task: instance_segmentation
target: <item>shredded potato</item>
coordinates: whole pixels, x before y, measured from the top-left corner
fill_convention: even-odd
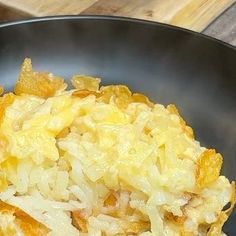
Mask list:
[[[55,236],[68,235],[72,236],[83,235],[93,236],[97,235],[108,236],[117,235],[164,236],[221,236],[223,226],[233,210],[236,201],[235,184],[220,174],[223,157],[213,149],[205,149],[194,139],[193,130],[186,123],[173,104],[165,106],[151,102],[144,94],[131,92],[127,86],[119,85],[100,86],[100,79],[82,75],[72,76],[73,90],[67,90],[63,79],[48,73],[33,71],[30,59],[26,57],[13,93],[8,93],[0,97],[0,235],[7,236],[42,235]],[[230,208],[224,210],[228,203]]]
[[[173,114],[175,114],[179,117],[181,126],[182,126],[182,128],[187,135],[191,138],[194,138],[194,136],[192,128],[186,125],[186,123],[182,117],[180,115],[178,110],[174,104],[171,104],[167,106],[167,110]]]
[[[227,220],[229,216],[232,212],[235,204],[236,202],[236,190],[234,181],[231,185],[232,189],[232,193],[230,203],[230,207],[226,210],[221,212],[218,217],[217,221],[212,224],[207,234],[207,236],[221,236],[222,234],[222,228],[224,224]]]
[[[15,225],[9,225],[9,227],[3,231],[1,227],[0,231],[1,235],[16,235],[17,233],[21,233],[26,236],[41,236],[45,235],[50,231],[42,224],[41,224],[28,215],[24,212],[16,207],[12,206],[1,201],[0,202],[0,219],[1,217],[4,222],[4,218],[10,217],[10,216],[16,219],[15,221]]]

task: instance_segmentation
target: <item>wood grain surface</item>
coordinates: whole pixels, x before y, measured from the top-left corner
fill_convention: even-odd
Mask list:
[[[3,5],[5,4],[0,4],[0,21],[16,20],[20,20],[20,19],[32,17],[32,15],[23,11],[13,8],[8,8],[10,7]]]
[[[124,16],[145,19],[167,23],[183,27],[197,31],[201,31],[204,29],[227,8],[235,2],[235,0],[46,0],[0,0],[0,3],[8,7],[14,8],[17,11],[34,16],[61,15],[93,14],[95,14]]]
[[[219,17],[206,28],[203,32],[203,33],[211,36],[233,45],[236,46],[236,2]]]

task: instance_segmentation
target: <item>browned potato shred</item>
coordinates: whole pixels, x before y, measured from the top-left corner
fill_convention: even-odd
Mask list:
[[[87,233],[88,232],[87,229],[87,221],[82,215],[80,211],[75,211],[73,212],[72,213],[72,224],[77,228],[83,233]]]
[[[8,106],[12,104],[14,100],[14,94],[12,93],[8,93],[6,94],[1,97],[0,98],[0,123],[2,118],[4,116],[5,110]]]
[[[0,201],[0,213],[3,214],[8,214],[12,215],[16,217],[15,222],[16,224],[21,230],[24,234],[26,236],[45,236],[49,231],[46,227],[35,220],[27,214],[18,208],[10,205],[4,202]],[[0,226],[0,235],[7,236],[7,235],[12,236],[10,235],[15,235],[15,230],[11,228],[6,229],[5,233]]]
[[[83,89],[81,90],[77,90],[73,92],[73,96],[79,97],[80,98],[84,98],[90,95],[94,95],[96,97],[100,97],[101,95],[101,93],[95,91],[91,91],[87,89]]]
[[[132,98],[133,102],[142,103],[146,104],[147,105],[152,108],[154,105],[154,103],[149,100],[149,98],[144,95],[140,93],[133,93]]]
[[[106,198],[104,202],[104,206],[115,206],[117,201],[117,199],[113,193],[110,193],[107,198]]]
[[[4,92],[4,90],[3,86],[0,86],[0,94],[1,96]]]
[[[126,108],[128,104],[130,104],[132,101],[132,94],[128,87],[123,85],[109,85],[111,86],[107,86],[101,87],[101,90],[100,90],[102,94],[101,100],[106,103],[109,103],[111,98],[115,99],[114,100],[114,101],[119,108]]]
[[[165,214],[165,218],[170,221],[174,223],[179,225],[183,225],[184,221],[186,220],[186,216],[184,215],[180,217],[181,216],[176,216],[172,214],[174,213],[169,213],[169,212]]]
[[[84,98],[90,95],[94,95],[97,99],[99,102],[109,103],[111,99],[120,109],[125,109],[131,102],[143,103],[149,106],[149,107],[153,107],[154,105],[145,95],[138,93],[136,93],[132,94],[128,87],[123,85],[118,85],[104,86],[99,90],[90,90],[91,86],[86,87],[84,82],[83,86],[80,86],[81,88],[73,92],[73,96]],[[79,86],[76,87],[77,89]]]
[[[127,108],[128,105],[133,102],[137,102],[144,103],[151,107],[153,107],[154,104],[144,95],[139,93],[136,93],[132,94],[128,87],[124,85],[109,85],[111,86],[107,86],[101,87],[101,95],[98,100],[107,103],[109,103],[111,99],[112,99],[117,106],[121,109],[123,109]]]
[[[72,78],[72,84],[74,87],[75,88],[79,90],[83,90],[86,89],[91,91],[95,91],[99,90],[99,85],[101,81],[101,79],[89,76],[83,75],[74,75]]]
[[[222,161],[222,156],[214,150],[212,149],[210,149],[203,152],[198,160],[197,165],[197,173],[196,171],[197,184],[199,188],[203,188],[217,179],[220,173],[221,168],[223,160]]]
[[[16,83],[14,91],[16,95],[19,95],[23,93],[28,94],[30,94],[44,98],[46,98],[52,96],[56,93],[56,91],[64,89],[66,86],[63,79],[59,77],[53,75],[49,73],[43,72],[34,72],[32,66],[31,59],[27,58],[26,58],[23,63],[18,81]]]

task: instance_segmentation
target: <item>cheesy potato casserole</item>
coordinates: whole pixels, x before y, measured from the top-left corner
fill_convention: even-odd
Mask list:
[[[1,86],[0,109],[0,235],[8,235],[26,236],[31,235],[68,236],[86,235],[95,236],[115,235],[166,236],[223,236],[222,227],[232,211],[235,201],[235,185],[224,176],[220,175],[222,156],[214,150],[203,147],[196,141],[192,130],[180,115],[174,105],[165,106],[151,102],[145,95],[131,92],[125,85],[99,86],[100,79],[82,75],[75,75],[72,79],[73,90],[66,90],[67,85],[63,79],[50,73],[33,71],[30,58],[25,58],[13,92],[4,94]]]

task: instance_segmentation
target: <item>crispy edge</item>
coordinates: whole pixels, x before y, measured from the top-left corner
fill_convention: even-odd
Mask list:
[[[98,91],[92,91],[85,89],[81,89],[83,90],[77,90],[72,93],[72,96],[82,98],[84,98],[90,95],[93,95],[97,98],[101,96],[101,93]]]
[[[101,96],[98,100],[105,103],[109,103],[111,100],[112,99],[115,104],[116,104],[118,108],[122,110],[127,108],[127,107],[132,101],[132,94],[128,87],[124,85],[111,85],[107,86],[102,86],[100,90],[101,92]]]
[[[180,120],[180,124],[182,128],[182,129],[187,136],[192,139],[194,139],[194,135],[193,131],[191,127],[187,125],[185,121],[180,114],[177,108],[174,104],[170,104],[167,106],[167,110],[172,114],[174,114],[178,116]]]
[[[207,149],[202,153],[197,161],[196,176],[196,183],[198,188],[203,188],[211,183],[216,180],[219,176],[223,160],[222,156],[213,149]]]
[[[3,86],[0,86],[0,94],[1,96],[4,92],[4,90]]]
[[[133,102],[143,103],[147,105],[152,108],[154,107],[154,103],[151,101],[150,101],[148,97],[141,93],[133,93],[132,98]]]
[[[34,95],[39,97],[46,98],[53,96],[58,90],[62,90],[63,89],[67,86],[62,78],[56,76],[52,76],[52,74],[44,72],[34,72],[32,67],[32,63],[30,58],[25,58],[22,65],[19,77],[16,83],[14,90],[15,94],[18,95],[22,94],[22,93]]]
[[[99,102],[109,103],[112,98],[115,104],[116,104],[118,108],[122,109],[126,109],[129,104],[134,102],[135,103],[141,103],[145,104],[151,108],[153,108],[155,104],[151,102],[148,97],[140,93],[134,93],[132,94],[128,87],[124,85],[115,85],[103,86],[98,90],[95,91],[95,88],[91,89],[90,90],[89,86],[84,86],[80,85],[82,86],[76,86],[77,90],[72,93],[73,96],[81,98],[84,98],[90,95],[94,95]]]
[[[6,94],[1,97],[0,98],[0,122],[1,122],[4,116],[6,108],[13,103],[14,99],[14,94],[12,93],[8,93]]]
[[[124,85],[109,85],[111,86],[107,86],[101,87],[101,95],[100,99],[102,102],[109,103],[111,98],[113,98],[114,101],[117,106],[121,109],[126,109],[129,104],[134,102],[135,103],[143,103],[152,108],[153,108],[154,104],[149,99],[149,98],[144,95],[140,93],[132,93],[128,87]]]
[[[235,183],[234,180],[231,184],[232,193],[231,196],[230,202],[230,206],[229,208],[225,210],[220,213],[216,222],[211,225],[209,230],[207,234],[207,236],[221,236],[222,230],[222,228],[224,224],[227,220],[233,211],[236,201],[236,190]]]
[[[101,79],[85,75],[74,75],[71,80],[73,87],[79,90],[84,90],[84,89],[92,91],[98,91],[99,89],[99,85],[101,81]]]

